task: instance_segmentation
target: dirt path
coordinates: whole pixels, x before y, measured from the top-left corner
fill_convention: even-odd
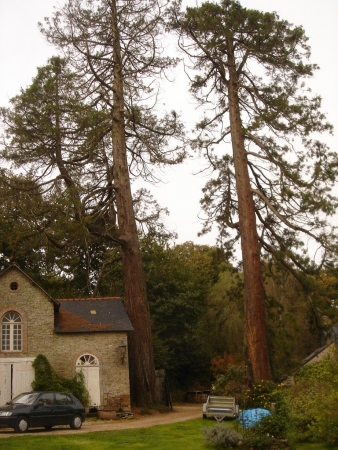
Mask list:
[[[187,404],[185,405],[174,406],[172,411],[164,413],[160,413],[154,410],[151,415],[140,415],[135,410],[133,419],[113,420],[107,421],[89,420],[85,422],[80,430],[72,430],[68,427],[56,427],[49,431],[42,429],[33,429],[28,431],[25,435],[37,435],[56,434],[76,434],[102,431],[106,431],[150,427],[158,425],[175,423],[202,417],[202,405],[198,404]],[[22,434],[13,432],[13,430],[0,428],[0,438],[16,436],[22,436]]]

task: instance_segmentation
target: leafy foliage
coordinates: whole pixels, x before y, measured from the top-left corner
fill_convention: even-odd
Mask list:
[[[318,294],[322,275],[308,277],[306,283],[301,273],[297,271],[296,277],[281,265],[271,262],[267,262],[263,265],[264,275],[264,284],[266,295],[266,305],[270,347],[270,357],[272,362],[273,372],[276,379],[294,370],[302,359],[312,352],[314,348],[320,346],[320,337],[329,322],[328,316],[335,312],[330,303],[329,296],[322,291],[320,300]],[[303,283],[299,282],[299,278],[303,278]]]
[[[259,437],[270,436],[276,439],[281,439],[286,438],[289,427],[289,418],[286,408],[280,408],[275,412],[270,415],[261,418],[259,422],[252,427],[246,430],[245,437]]]
[[[263,417],[251,427],[246,428],[238,422],[237,427],[243,434],[243,445],[245,449],[263,449],[288,447],[286,438],[290,429],[290,419],[288,406],[283,389],[270,381],[263,380],[260,382],[256,382],[251,389],[247,391],[242,405],[242,409],[259,408],[263,408],[268,410],[272,413]]]
[[[236,365],[234,366],[239,366],[243,364],[243,359],[242,355],[238,354],[234,354],[234,355],[224,352],[222,356],[218,356],[212,359],[211,364],[211,368],[212,374],[216,377],[221,374],[225,373],[229,368],[231,366]]]
[[[227,395],[234,396],[237,398],[239,405],[243,404],[243,392],[247,387],[248,382],[247,377],[247,371],[245,365],[230,365],[227,369],[224,374],[218,376],[212,385],[213,392],[217,395]]]
[[[215,380],[212,386],[213,392],[217,395],[228,395],[235,396],[240,405],[242,402],[242,397],[248,382],[247,377],[247,370],[245,364],[244,366],[243,358],[240,354],[230,355],[225,352],[223,355],[212,359],[211,364],[211,370]]]
[[[237,270],[229,264],[225,264],[217,280],[210,289],[207,296],[207,308],[205,316],[204,326],[207,330],[207,339],[206,343],[210,348],[213,355],[221,355],[225,352],[232,355],[239,354],[244,355],[244,310],[243,273]]]
[[[82,372],[77,372],[75,376],[69,379],[59,376],[51,366],[47,358],[40,353],[35,359],[33,363],[33,367],[35,371],[35,379],[32,384],[33,390],[38,391],[42,390],[51,391],[64,391],[72,393],[75,397],[79,399],[84,406],[89,406],[89,395],[84,383],[84,376]]]
[[[243,444],[242,448],[246,450],[246,449],[251,450],[265,450],[272,449],[276,448],[276,449],[280,450],[284,448],[289,449],[289,446],[287,442],[281,442],[271,435],[266,433],[262,433],[255,428],[254,428],[247,431],[243,440]]]
[[[271,405],[274,401],[274,395],[276,387],[275,383],[267,380],[262,380],[254,383],[250,390],[246,391],[246,408],[253,408],[251,407],[257,408],[261,407],[262,408],[270,409]]]
[[[248,430],[249,434],[260,436],[263,436],[268,434],[278,439],[285,438],[289,428],[290,420],[288,410],[288,406],[283,389],[281,386],[267,380],[263,380],[259,382],[255,382],[251,388],[246,392],[244,402],[243,408],[263,408],[269,410],[272,414],[264,417],[253,427]]]
[[[224,255],[221,250],[205,246],[201,246],[188,242],[174,247],[151,240],[145,239],[142,243],[142,249],[143,259],[147,276],[147,285],[151,316],[156,367],[165,369],[172,383],[172,387],[191,388],[193,383],[202,384],[209,384],[210,380],[209,362],[211,358],[209,346],[205,345],[207,333],[204,323],[208,291],[215,281],[224,264]]]
[[[320,361],[304,367],[298,372],[295,378],[295,384],[287,394],[287,400],[290,413],[290,417],[294,433],[299,439],[318,442],[325,442],[332,445],[338,445],[338,422],[337,413],[338,391],[338,360],[334,357],[328,357]]]

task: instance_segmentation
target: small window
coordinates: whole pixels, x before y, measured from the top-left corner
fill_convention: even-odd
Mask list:
[[[13,291],[17,291],[19,287],[18,283],[16,282],[11,282],[10,285],[10,290]]]
[[[22,321],[20,315],[17,313],[12,311],[5,314],[2,319],[1,326],[1,351],[22,351]]]

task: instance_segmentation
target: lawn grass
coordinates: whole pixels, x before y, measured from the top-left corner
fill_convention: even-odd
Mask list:
[[[156,426],[149,428],[96,432],[81,434],[77,434],[70,431],[68,435],[61,435],[53,434],[53,430],[48,432],[41,432],[41,435],[29,436],[29,433],[21,436],[15,436],[8,438],[0,438],[0,449],[13,450],[38,450],[43,448],[50,450],[89,450],[97,449],[104,450],[108,449],[129,450],[147,449],[148,450],[211,450],[216,448],[202,439],[201,428],[206,427],[213,426],[217,423],[212,420],[195,419],[193,420],[173,424]],[[318,444],[310,444],[309,443],[292,445],[291,450],[333,450],[333,448]],[[229,421],[229,425],[233,424]],[[336,446],[334,449],[338,450]]]
[[[15,436],[8,438],[0,438],[0,449],[12,450],[36,450],[42,448],[48,448],[48,450],[76,450],[97,449],[104,450],[108,449],[131,450],[141,449],[156,450],[208,450],[214,448],[202,439],[201,430],[202,426],[212,426],[216,423],[210,420],[206,425],[202,418],[168,425],[155,426],[150,428],[95,432],[82,434],[77,434],[70,432],[66,435],[53,435],[53,430],[46,432],[41,432],[41,436],[29,436],[29,433],[23,436]]]

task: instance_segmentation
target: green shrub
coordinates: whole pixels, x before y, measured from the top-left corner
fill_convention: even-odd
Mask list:
[[[325,443],[333,445],[338,445],[338,417],[337,413],[338,395],[338,361],[333,358],[328,358],[303,368],[297,374],[295,378],[295,385],[287,391],[288,404],[290,415],[290,421],[293,425],[293,432],[298,439]]]
[[[224,374],[218,375],[212,386],[213,393],[216,395],[224,395],[237,397],[235,398],[241,407],[243,403],[243,394],[247,388],[246,371],[245,366],[241,366],[232,364],[234,365],[229,365]]]
[[[246,392],[245,399],[245,409],[252,408],[260,408],[258,407],[269,409],[271,408],[271,404],[276,402],[276,395],[279,395],[276,390],[276,384],[271,381],[262,380],[254,383],[251,389]]]
[[[251,430],[248,430],[243,440],[243,444],[241,448],[253,450],[267,449],[272,447],[276,445],[276,441],[273,436],[268,435],[264,435],[256,434],[254,430],[250,429]],[[276,448],[280,448],[279,446]]]
[[[35,359],[32,365],[35,371],[35,379],[32,384],[33,391],[64,391],[69,392],[79,399],[84,406],[89,406],[89,395],[84,383],[84,376],[82,372],[76,373],[74,377],[69,379],[59,376],[51,366],[47,358],[40,353]]]
[[[239,425],[237,429],[242,429],[243,437],[241,449],[246,450],[275,449],[289,448],[287,442],[286,434],[287,428],[287,419],[284,419],[281,415],[273,414],[270,416],[265,416],[255,425],[249,428],[243,428],[243,425]]]
[[[281,439],[286,437],[287,433],[288,425],[288,416],[281,413],[273,413],[272,415],[263,417],[254,427],[249,429],[259,435],[269,435],[277,439]]]
[[[290,423],[287,403],[285,397],[285,392],[281,387],[270,381],[261,381],[255,383],[252,388],[246,392],[245,401],[246,410],[250,407],[255,408],[264,408],[270,410],[273,414],[262,417],[258,423],[251,427],[245,429],[238,421],[238,430],[243,429],[243,449],[267,449],[272,447],[283,448],[285,439],[286,439]]]
[[[217,424],[216,426],[207,428],[202,428],[201,431],[204,439],[210,442],[216,446],[221,446],[225,448],[233,448],[237,446],[239,442],[243,440],[242,435],[228,427],[222,424]]]
[[[300,439],[305,440],[330,443],[335,445],[338,444],[338,417],[337,413],[338,393],[330,384],[311,380],[302,379],[298,381],[289,393],[289,405],[291,420],[294,425],[294,429],[295,433]]]
[[[336,351],[332,353],[332,356],[329,355],[320,361],[303,367],[296,372],[295,379],[296,381],[304,379],[327,383],[338,388],[338,355]]]

